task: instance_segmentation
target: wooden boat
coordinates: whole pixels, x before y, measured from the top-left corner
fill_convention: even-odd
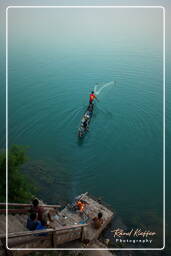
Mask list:
[[[81,120],[80,126],[79,128],[78,135],[80,138],[84,137],[87,132],[88,132],[89,128],[89,127],[93,113],[94,108],[94,104],[89,104],[89,105],[86,110]]]

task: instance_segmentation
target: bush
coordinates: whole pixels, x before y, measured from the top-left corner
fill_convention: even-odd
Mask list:
[[[26,148],[21,146],[15,145],[13,145],[8,152],[8,201],[11,202],[21,203],[25,202],[29,202],[35,189],[30,183],[29,181],[22,172],[21,169],[22,165],[27,161],[26,152]],[[0,155],[0,174],[1,178],[0,187],[0,200],[1,202],[5,202],[6,180],[6,154],[7,153],[3,152]]]

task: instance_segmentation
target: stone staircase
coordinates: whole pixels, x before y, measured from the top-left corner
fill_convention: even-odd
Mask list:
[[[8,232],[11,233],[16,232],[27,231],[26,224],[28,215],[24,214],[18,214],[12,215],[14,214],[9,214],[8,217]],[[0,234],[4,234],[6,231],[6,215],[4,214],[0,214]]]
[[[58,218],[53,220],[50,226],[46,230],[42,230],[28,231],[26,227],[27,220],[29,212],[31,205],[27,204],[9,203],[8,228],[8,248],[26,248],[25,252],[30,253],[27,249],[36,248],[64,248],[69,242],[73,246],[73,242],[79,242],[79,247],[73,247],[75,248],[80,248],[80,249],[84,247],[84,240],[92,241],[93,242],[88,249],[92,248],[105,247],[105,245],[100,245],[98,239],[99,236],[102,231],[108,224],[111,220],[114,214],[112,211],[100,202],[92,198],[85,193],[79,196],[76,200],[84,199],[84,212],[73,210],[73,206],[68,204],[60,211],[58,211]],[[5,210],[5,203],[0,203],[1,208],[0,209],[0,243],[1,241],[0,247],[7,253],[11,252],[5,248],[6,219]],[[96,231],[91,223],[86,223],[82,221],[88,216],[91,219],[98,214],[99,211],[103,213],[103,225]],[[50,205],[41,204],[47,211],[51,210],[62,207],[58,205]],[[104,255],[111,256],[110,251],[107,255],[107,250]],[[18,206],[21,209],[17,209]],[[16,251],[17,253],[20,251]]]

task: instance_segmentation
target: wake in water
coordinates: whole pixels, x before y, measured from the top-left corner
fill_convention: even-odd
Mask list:
[[[104,84],[102,83],[97,83],[94,88],[94,91],[96,95],[99,95],[102,91],[104,89],[107,87],[111,86],[115,86],[116,85],[116,81],[112,81]]]

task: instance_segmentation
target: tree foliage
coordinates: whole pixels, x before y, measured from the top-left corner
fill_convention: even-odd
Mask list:
[[[26,148],[21,146],[15,145],[14,145],[9,149],[8,154],[8,201],[11,202],[16,202],[20,203],[25,202],[29,202],[35,189],[26,177],[22,172],[21,168],[26,161],[27,161],[26,152]],[[6,155],[3,151],[0,155],[0,175],[1,179],[0,186],[0,201],[5,203],[6,193]]]

